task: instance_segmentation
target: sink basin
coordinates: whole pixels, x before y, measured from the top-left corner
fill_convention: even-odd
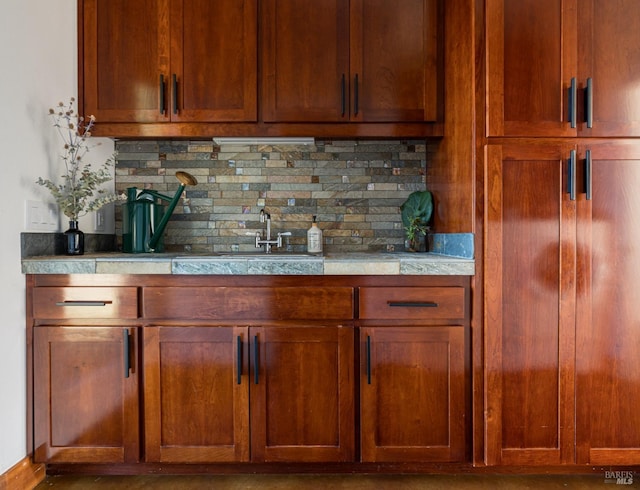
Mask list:
[[[264,259],[284,259],[317,258],[321,258],[322,255],[303,252],[273,252],[268,254],[263,251],[249,252],[209,252],[189,254],[182,255],[177,257],[179,259],[188,259],[192,258],[196,259],[213,258]]]

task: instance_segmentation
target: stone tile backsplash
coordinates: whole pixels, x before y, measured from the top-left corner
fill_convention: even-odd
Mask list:
[[[249,234],[264,230],[264,224],[259,223],[259,212],[264,207],[271,216],[273,233],[289,231],[288,248],[294,251],[305,251],[306,233],[315,214],[324,234],[324,248],[326,252],[403,251],[404,236],[399,207],[412,191],[425,189],[425,174],[430,150],[424,141],[333,141],[317,140],[314,145],[218,145],[211,141],[118,141],[115,146],[118,153],[115,184],[118,191],[126,191],[127,187],[150,188],[172,197],[179,186],[174,173],[183,169],[198,178],[198,185],[187,189],[165,231],[165,252],[255,251],[254,240]],[[116,233],[120,245],[122,233],[122,207],[116,206]]]

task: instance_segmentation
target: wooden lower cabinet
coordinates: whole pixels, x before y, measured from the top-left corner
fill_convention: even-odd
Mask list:
[[[139,461],[140,451],[138,369],[136,361],[137,329],[108,326],[38,326],[34,330],[34,461],[38,462],[61,463],[67,462],[132,463]]]
[[[250,471],[250,464],[275,464],[270,468],[322,464],[337,469],[379,468],[381,462],[395,469],[411,464],[465,463],[469,382],[466,378],[468,353],[465,349],[470,314],[468,278],[301,278],[149,277],[122,275],[103,278],[86,274],[28,276],[27,289],[29,354],[34,364],[29,382],[33,419],[34,462],[109,472],[116,468],[135,473],[181,465],[182,469],[227,464]]]
[[[144,391],[145,461],[175,463],[249,461],[249,395],[247,345],[247,327],[145,327],[143,331],[144,341]]]
[[[365,327],[360,330],[361,372],[360,376],[362,461],[368,462],[429,461],[434,462],[463,461],[465,452],[465,425],[464,328],[460,326],[443,327],[433,326],[391,326],[387,327]]]
[[[286,462],[344,462],[355,461],[355,440],[354,395],[355,391],[353,358],[354,346],[354,330],[350,327],[332,326],[302,327],[262,327],[249,329],[251,348],[251,436],[252,462]]]
[[[336,326],[286,327],[163,326],[144,328],[145,461],[170,463],[259,462],[275,461],[303,462],[353,461],[355,450],[354,419],[353,328]]]

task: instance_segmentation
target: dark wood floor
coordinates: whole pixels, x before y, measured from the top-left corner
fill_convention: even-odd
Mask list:
[[[39,490],[147,490],[203,490],[207,489],[224,490],[258,489],[263,490],[292,490],[325,489],[358,490],[372,489],[379,490],[510,490],[529,489],[533,490],[572,489],[603,489],[604,483],[612,483],[610,489],[614,490],[616,482],[607,480],[604,473],[600,475],[580,476],[575,475],[559,476],[530,476],[446,475],[256,475],[176,476],[49,476],[35,488]],[[623,488],[640,487],[640,474],[636,474],[632,484]]]

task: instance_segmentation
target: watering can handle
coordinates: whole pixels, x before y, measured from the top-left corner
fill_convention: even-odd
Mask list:
[[[197,185],[197,180],[192,176],[185,172],[180,171],[176,172],[176,176],[180,182],[179,188],[170,203],[167,210],[162,217],[148,244],[149,249],[153,251],[156,247],[173,212],[187,184],[188,185]]]

